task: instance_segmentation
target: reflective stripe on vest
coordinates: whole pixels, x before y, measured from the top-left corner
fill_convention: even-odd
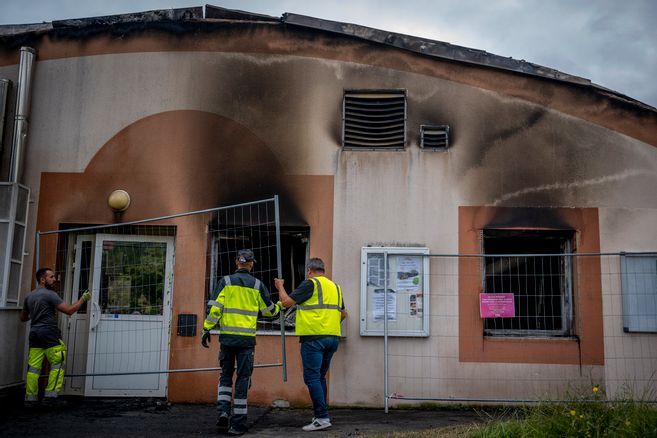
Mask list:
[[[340,336],[341,309],[343,304],[343,300],[341,290],[339,286],[324,276],[310,278],[314,286],[313,293],[311,297],[302,304],[297,304],[296,327],[295,334],[299,336],[316,335],[327,335]]]

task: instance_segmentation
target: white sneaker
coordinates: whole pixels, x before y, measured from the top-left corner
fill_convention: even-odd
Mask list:
[[[305,431],[314,431],[326,429],[332,426],[331,422],[328,418],[324,419],[317,418],[313,418],[312,422],[302,428]]]

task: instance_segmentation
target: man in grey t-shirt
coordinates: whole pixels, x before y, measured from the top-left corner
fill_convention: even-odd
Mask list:
[[[27,295],[24,300],[20,319],[24,322],[31,320],[31,324],[29,336],[29,346],[28,367],[26,379],[26,392],[25,401],[29,403],[38,402],[38,381],[44,358],[47,358],[50,365],[50,371],[47,386],[45,392],[45,398],[50,399],[56,398],[63,385],[66,350],[57,322],[57,311],[70,315],[78,311],[82,305],[91,298],[91,293],[86,290],[75,304],[70,305],[65,303],[53,289],[55,278],[54,272],[49,268],[42,268],[37,271],[36,276],[38,287]]]

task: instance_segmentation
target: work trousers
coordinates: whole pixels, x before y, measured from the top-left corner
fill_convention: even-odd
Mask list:
[[[219,381],[217,405],[218,415],[226,414],[231,415],[231,400],[233,413],[231,419],[231,427],[237,430],[246,431],[247,409],[247,395],[250,384],[250,379],[253,371],[254,355],[254,347],[238,347],[226,346],[222,344],[220,349],[219,360],[221,368],[221,373]],[[233,376],[236,370],[237,374],[235,381],[235,387],[233,393]]]
[[[58,345],[47,348],[29,347],[28,366],[26,377],[26,390],[25,401],[37,401],[39,387],[38,382],[42,367],[44,358],[47,358],[50,365],[50,370],[47,385],[45,391],[45,398],[56,398],[63,385],[64,375],[64,369],[67,351],[66,346],[61,339]]]
[[[339,345],[339,337],[335,336],[327,336],[315,340],[302,342],[301,347],[301,355],[303,367],[303,377],[313,403],[314,417],[322,419],[329,419],[327,400],[328,391],[327,386],[326,375],[329,369],[331,360]]]

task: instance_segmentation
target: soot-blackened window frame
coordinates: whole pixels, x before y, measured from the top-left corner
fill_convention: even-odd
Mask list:
[[[515,317],[497,318],[484,318],[484,335],[496,337],[568,337],[573,335],[573,315],[572,246],[574,231],[570,230],[484,229],[482,233],[483,264],[482,289],[484,293],[512,293],[514,298]]]
[[[279,298],[274,286],[274,278],[278,276],[276,262],[275,229],[271,227],[254,227],[234,225],[230,224],[225,226],[229,231],[219,233],[213,222],[209,226],[209,238],[208,242],[210,246],[207,263],[210,274],[206,286],[206,302],[212,298],[221,279],[226,275],[232,274],[236,270],[235,257],[239,248],[253,248],[256,260],[252,274],[266,285],[270,292],[272,301],[277,302]],[[306,226],[280,226],[280,248],[282,277],[286,280],[285,285],[289,292],[295,289],[305,278],[307,260],[309,259],[309,244],[310,228]],[[280,334],[280,317],[265,317],[259,313],[257,323],[257,335]],[[295,328],[295,315],[296,307],[292,307],[285,312],[284,324],[286,332],[292,334]],[[204,317],[209,309],[205,308]],[[213,333],[220,333],[216,328]]]
[[[343,94],[342,141],[343,148],[349,150],[403,150],[407,144],[407,92],[403,89],[346,89]]]

